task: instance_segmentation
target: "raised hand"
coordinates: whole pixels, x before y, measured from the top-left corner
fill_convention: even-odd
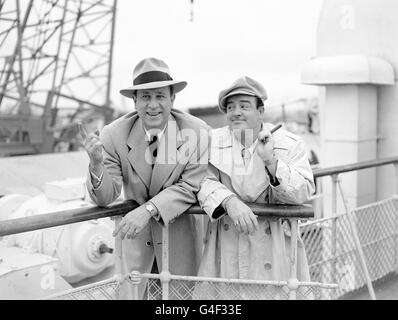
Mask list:
[[[259,133],[258,138],[259,142],[257,146],[256,150],[258,154],[262,159],[265,163],[266,166],[268,166],[276,163],[277,159],[274,152],[274,145],[275,143],[271,132],[267,129],[264,129]]]
[[[85,128],[83,123],[78,123],[77,126],[78,124],[79,131],[82,138],[82,143],[89,156],[90,160],[90,164],[94,167],[97,167],[103,164],[103,156],[102,152],[103,146],[97,133],[98,132],[89,134]]]

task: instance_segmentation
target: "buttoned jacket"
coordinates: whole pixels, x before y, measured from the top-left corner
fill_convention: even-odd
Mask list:
[[[241,155],[233,151],[231,131],[227,127],[212,130],[208,175],[202,183],[198,198],[200,204],[210,218],[205,239],[205,248],[199,271],[200,276],[246,279],[279,280],[287,280],[289,276],[290,238],[290,229],[289,224],[280,220],[272,220],[260,217],[258,219],[260,229],[252,236],[238,233],[228,215],[213,216],[214,211],[228,195],[236,194],[243,201],[267,204],[283,203],[294,204],[300,204],[308,200],[314,191],[313,174],[308,160],[307,151],[301,138],[285,130],[281,129],[273,134],[275,142],[275,153],[278,159],[276,175],[279,182],[278,186],[272,186],[264,164],[260,165],[259,158],[246,178],[242,178],[243,184],[238,187],[231,176],[238,171],[234,167],[238,162],[237,158]],[[309,270],[303,242],[299,239],[297,266],[298,278],[302,280],[309,280]],[[270,130],[274,125],[263,123]]]
[[[169,225],[170,236],[169,243],[169,249],[170,272],[174,274],[187,275],[196,275],[201,252],[202,236],[195,217],[183,213],[197,202],[196,194],[206,173],[208,156],[208,127],[203,121],[184,112],[172,109],[170,118],[163,136],[159,142],[158,155],[153,168],[147,160],[148,144],[142,122],[136,112],[129,113],[103,128],[100,135],[103,146],[103,150],[105,169],[101,183],[98,188],[93,187],[89,173],[87,180],[87,187],[90,195],[94,202],[101,206],[105,206],[117,199],[123,188],[124,198],[134,200],[141,205],[150,200],[157,207],[160,217],[159,222],[152,218],[146,227],[133,239],[124,239],[123,244],[123,259],[122,270],[124,274],[136,270],[140,272],[150,272],[155,256],[160,271],[162,267],[162,226]],[[140,288],[140,296],[144,291],[144,281]],[[132,292],[128,292],[122,297],[130,298]]]

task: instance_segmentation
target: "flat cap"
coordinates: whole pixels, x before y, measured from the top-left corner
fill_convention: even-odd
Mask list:
[[[226,113],[226,101],[228,97],[235,95],[246,95],[258,97],[262,103],[268,98],[265,88],[257,81],[249,77],[245,76],[237,79],[231,86],[226,89],[221,91],[219,95],[219,107],[222,112]]]

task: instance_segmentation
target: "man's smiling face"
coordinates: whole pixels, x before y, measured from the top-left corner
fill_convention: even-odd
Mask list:
[[[262,121],[262,117],[264,110],[264,106],[257,107],[257,98],[253,96],[239,94],[228,97],[226,103],[226,109],[227,121],[229,126],[231,130],[237,130],[254,129],[255,131],[259,131]]]
[[[171,93],[170,86],[152,89],[137,90],[136,94],[134,98],[136,110],[144,125],[147,130],[152,129],[163,129],[166,125],[168,121],[171,109],[172,109],[175,97],[175,95]]]

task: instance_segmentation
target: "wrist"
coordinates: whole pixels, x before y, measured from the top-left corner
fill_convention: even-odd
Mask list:
[[[91,177],[91,181],[94,188],[98,188],[101,184],[103,177],[104,172],[104,168],[98,167],[92,167],[91,163],[89,166],[89,170]]]
[[[150,216],[156,219],[156,218],[158,215],[158,211],[155,205],[152,204],[154,203],[152,203],[148,201],[148,202],[144,203],[146,204],[144,205],[147,212]]]
[[[91,172],[98,176],[103,172],[104,168],[104,166],[102,162],[96,163],[90,162],[89,168]]]
[[[226,212],[227,210],[227,206],[229,202],[230,204],[230,200],[234,198],[237,198],[237,195],[236,194],[232,194],[230,195],[224,199],[222,203],[222,207],[223,207]]]
[[[271,156],[265,159],[263,157],[263,160],[265,164],[266,167],[276,166],[276,164],[278,160],[275,154],[274,152]]]

